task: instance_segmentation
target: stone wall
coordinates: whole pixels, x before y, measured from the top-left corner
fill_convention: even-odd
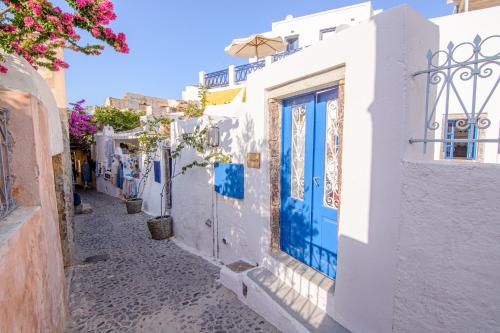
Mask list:
[[[65,267],[72,265],[73,261],[74,225],[73,219],[74,217],[73,192],[72,179],[72,168],[70,151],[69,138],[66,109],[60,109],[61,123],[63,138],[63,153],[52,157],[52,162],[54,174],[56,199],[59,219],[59,227],[64,264]]]
[[[275,251],[280,249],[280,188],[281,166],[281,110],[282,106],[281,101],[274,99],[270,99],[268,103],[268,131],[269,153],[270,190],[270,212],[271,250]]]

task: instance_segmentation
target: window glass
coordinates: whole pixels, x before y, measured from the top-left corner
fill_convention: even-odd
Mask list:
[[[339,160],[340,144],[339,139],[342,119],[339,113],[338,99],[327,101],[326,119],[325,152],[324,181],[323,206],[330,208],[338,208],[340,196],[339,189]]]
[[[299,37],[297,36],[293,36],[291,37],[287,37],[286,39],[287,47],[287,51],[291,51],[295,50],[299,48]]]
[[[304,200],[304,173],[305,153],[306,109],[304,105],[293,106],[292,113],[292,136],[291,159],[291,197],[300,200]]]
[[[463,159],[472,160],[476,159],[476,142],[448,142],[445,146],[445,157],[448,159]],[[461,128],[457,126],[457,120],[448,120],[448,139],[454,140],[459,139],[467,139],[472,140],[477,138],[477,128],[472,125],[467,128]]]

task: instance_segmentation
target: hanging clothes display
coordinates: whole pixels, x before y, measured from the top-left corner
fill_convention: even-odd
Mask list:
[[[138,184],[139,180],[129,176],[125,176],[124,178],[123,191],[123,196],[126,198],[136,198],[138,194]]]
[[[117,169],[118,167],[117,174],[117,182],[116,186],[121,189],[123,189],[123,182],[124,178],[123,169],[123,164],[120,160],[118,163]]]
[[[114,151],[115,153],[114,144],[114,140],[108,140],[106,143],[106,154],[108,165],[107,163],[107,168],[111,168],[113,163]]]
[[[86,187],[91,180],[91,167],[88,161],[89,160],[85,160],[82,166],[82,176],[84,184],[85,184]]]

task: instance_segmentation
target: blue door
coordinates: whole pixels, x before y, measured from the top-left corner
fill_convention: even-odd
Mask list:
[[[339,203],[339,183],[338,178],[340,145],[339,136],[342,120],[338,107],[338,89],[334,88],[326,91],[304,95],[285,100],[283,105],[281,193],[281,227],[280,241],[282,250],[299,260],[332,278],[336,276],[338,237],[338,222],[337,215]]]

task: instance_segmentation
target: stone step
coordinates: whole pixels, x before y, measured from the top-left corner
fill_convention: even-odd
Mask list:
[[[328,311],[327,304],[333,304],[333,298],[335,286],[335,281],[325,275],[302,263],[284,252],[278,251],[268,256],[264,263],[264,267],[266,268],[275,276],[296,292],[307,299],[317,307],[324,311]]]
[[[261,315],[279,328],[286,332],[307,332],[330,333],[346,333],[350,332],[334,320],[323,310],[304,297],[279,278],[263,267],[259,267],[249,271],[243,279],[243,282],[247,289],[247,293],[246,297],[252,308]]]

